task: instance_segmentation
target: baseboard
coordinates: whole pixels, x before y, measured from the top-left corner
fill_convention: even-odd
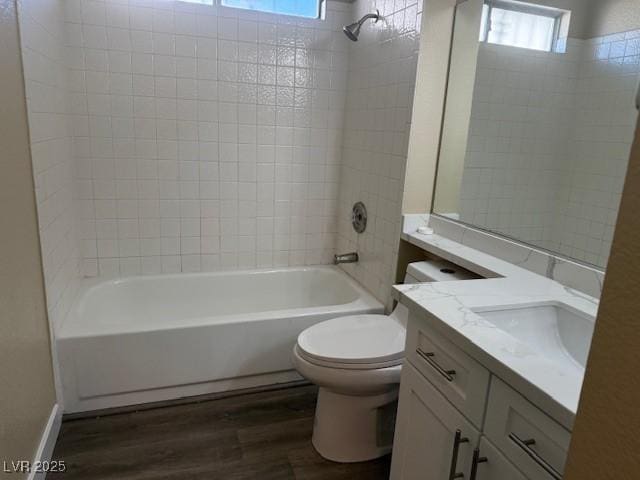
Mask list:
[[[52,455],[60,429],[62,417],[62,412],[57,402],[53,407],[49,418],[41,438],[38,448],[34,457],[32,465],[36,464],[36,462],[43,462],[51,460]],[[43,472],[31,472],[28,477],[28,480],[44,480],[47,474]]]

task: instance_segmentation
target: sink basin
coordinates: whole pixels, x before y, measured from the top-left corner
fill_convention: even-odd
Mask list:
[[[584,370],[594,329],[594,318],[562,304],[545,304],[541,305],[522,307],[510,307],[501,309],[474,311],[482,318],[543,355],[551,361],[558,362]]]

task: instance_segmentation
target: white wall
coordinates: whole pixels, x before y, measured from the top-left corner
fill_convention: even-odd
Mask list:
[[[0,157],[0,217],[3,223],[0,243],[0,383],[2,390],[0,397],[0,456],[4,465],[2,478],[27,479],[27,473],[11,472],[10,462],[34,460],[56,402],[43,278],[31,157],[16,2],[12,0],[0,0],[0,63],[2,67],[0,71],[0,143],[2,150]]]
[[[72,72],[74,142],[85,276],[191,271],[327,263],[333,258],[336,236],[336,215],[347,71],[347,39],[338,30],[351,20],[351,5],[328,1],[326,20],[310,20],[173,1],[67,0],[66,24]]]
[[[422,3],[415,0],[404,0],[393,3],[371,0],[358,0],[355,4],[354,19],[378,9],[385,18],[384,22],[365,24],[359,42],[351,44],[349,54],[349,81],[347,94],[346,121],[340,191],[338,249],[340,253],[358,251],[361,259],[358,264],[344,265],[345,270],[353,276],[385,303],[390,300],[390,287],[394,282],[399,240],[403,189],[418,50]],[[363,201],[367,206],[369,218],[367,230],[363,235],[356,235],[351,225],[351,207],[357,201]]]
[[[589,28],[587,38],[597,37],[619,32],[624,32],[637,29],[640,24],[640,8],[637,0],[591,0],[593,7],[592,17],[588,27]]]
[[[76,290],[80,275],[79,264],[79,252],[75,225],[76,213],[73,197],[71,135],[69,108],[69,71],[66,65],[64,47],[65,35],[62,6],[64,0],[20,0],[19,5],[19,17],[33,167],[35,182],[41,247],[50,322],[55,326],[59,325],[68,310]]]

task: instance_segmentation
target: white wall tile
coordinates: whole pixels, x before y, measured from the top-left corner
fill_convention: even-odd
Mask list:
[[[378,8],[387,21],[379,24],[367,23],[363,28],[358,43],[349,45],[349,51],[339,48],[332,53],[331,62],[336,65],[348,65],[348,88],[345,98],[328,95],[315,95],[312,102],[318,105],[330,105],[346,100],[344,132],[337,131],[345,138],[342,153],[337,245],[339,252],[358,251],[361,262],[344,266],[345,271],[352,275],[384,302],[389,302],[391,285],[395,282],[395,270],[399,242],[403,188],[400,179],[404,178],[411,115],[405,111],[412,104],[419,39],[419,17],[422,5],[414,1],[394,3],[358,0],[352,17],[357,18]],[[351,208],[356,201],[363,201],[367,207],[369,218],[366,233],[357,235],[351,225]],[[316,77],[320,84],[326,84],[338,79],[332,75]],[[327,124],[329,117],[316,116],[311,121],[321,125]],[[324,173],[317,169],[306,172],[314,178],[320,178]],[[349,24],[351,16],[342,16],[341,20]],[[315,137],[315,128],[310,135],[311,142]],[[339,148],[340,139],[331,146]],[[326,193],[317,192],[322,198]]]
[[[73,105],[72,90],[79,79],[70,77],[67,62],[79,61],[72,55],[78,51],[73,49],[70,56],[65,54],[65,44],[79,46],[83,43],[81,27],[65,32],[64,18],[81,18],[81,6],[97,28],[101,20],[99,5],[71,1],[65,11],[65,3],[57,0],[23,0],[18,3],[28,113],[43,265],[49,317],[54,335],[71,305],[83,267],[80,261],[82,253],[95,257],[96,246],[92,236],[92,224],[85,222],[82,229],[76,228],[76,215],[83,211],[83,203],[74,204],[74,188],[86,199],[92,195],[90,185],[73,182],[72,133],[75,124],[70,113]],[[94,92],[105,89],[105,78],[98,76],[88,79]],[[96,119],[93,127],[102,135],[106,127]],[[99,43],[99,33],[93,32],[89,37]],[[95,271],[95,266],[88,263],[84,266],[87,271]],[[74,14],[71,7],[78,8]],[[79,104],[84,99],[76,98]]]
[[[634,52],[634,34],[630,31],[628,40],[612,37],[583,40],[569,39],[567,54],[545,53],[494,45],[481,45],[468,147],[461,191],[461,220],[496,231],[601,267],[606,266],[631,144],[636,114],[632,99],[639,78],[640,64]]]
[[[339,175],[327,175],[327,166],[341,164],[341,133],[347,86],[347,41],[339,31],[351,6],[329,1],[327,20],[282,22],[283,17],[175,2],[126,2],[82,0],[66,7],[66,27],[69,57],[79,59],[69,63],[76,93],[73,104],[75,144],[79,145],[75,156],[76,172],[82,172],[83,223],[95,225],[96,238],[82,247],[86,275],[133,274],[263,266],[296,263],[327,263],[334,253]],[[296,235],[313,237],[320,225],[325,237],[320,241],[292,241],[293,232],[278,232],[266,226],[274,223],[302,225]],[[43,137],[50,137],[47,120],[34,120],[34,129]],[[307,80],[315,77],[333,79],[313,85]],[[294,129],[295,119],[309,119],[299,127]]]

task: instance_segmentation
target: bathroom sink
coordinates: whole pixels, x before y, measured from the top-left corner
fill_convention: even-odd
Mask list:
[[[545,304],[525,307],[511,307],[499,309],[475,311],[479,316],[550,360],[574,368],[584,370],[594,329],[594,318],[586,314],[577,311],[563,304]]]

